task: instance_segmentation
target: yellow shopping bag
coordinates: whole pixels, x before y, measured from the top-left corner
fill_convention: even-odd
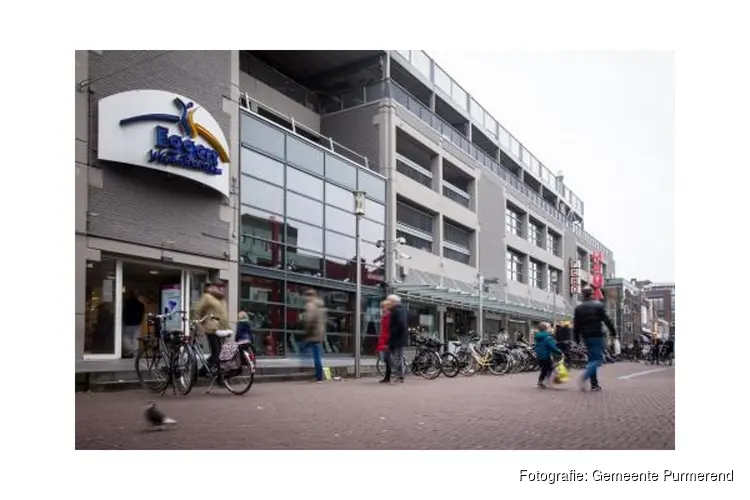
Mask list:
[[[569,381],[569,374],[565,366],[564,361],[561,360],[556,366],[555,369],[554,379],[554,383],[559,384],[565,383]]]

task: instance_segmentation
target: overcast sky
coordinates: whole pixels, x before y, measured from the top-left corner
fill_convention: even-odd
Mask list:
[[[566,185],[585,203],[585,229],[615,253],[616,269],[618,277],[673,281],[675,276],[674,119],[674,90],[675,68],[673,52],[488,52],[428,51],[429,55],[486,110],[553,172],[564,171]]]

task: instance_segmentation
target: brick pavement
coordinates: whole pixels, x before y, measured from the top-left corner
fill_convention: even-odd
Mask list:
[[[403,385],[385,386],[372,379],[333,381],[321,384],[298,382],[255,385],[245,397],[231,396],[220,387],[209,394],[197,387],[189,396],[155,396],[142,391],[76,394],[76,449],[675,449],[675,401],[674,368],[627,379],[617,377],[653,368],[640,364],[622,363],[603,367],[600,376],[602,393],[580,393],[573,380],[560,388],[540,390],[535,387],[536,374],[428,380],[411,378]],[[160,432],[147,430],[141,416],[148,400],[155,399],[159,408],[179,422],[176,426]]]

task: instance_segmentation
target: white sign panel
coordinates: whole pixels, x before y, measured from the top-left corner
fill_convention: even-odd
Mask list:
[[[229,195],[229,146],[219,124],[204,108],[189,98],[168,92],[155,90],[134,90],[110,96],[99,101],[98,159],[144,167],[187,178],[205,185],[227,196]]]
[[[571,295],[577,295],[581,293],[580,265],[580,260],[571,259],[569,264],[570,284],[570,291]]]

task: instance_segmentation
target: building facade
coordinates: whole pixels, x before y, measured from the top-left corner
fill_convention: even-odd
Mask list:
[[[225,279],[232,318],[241,307],[254,313],[260,354],[285,357],[297,352],[301,288],[319,288],[331,313],[326,350],[329,355],[352,355],[354,327],[354,283],[357,265],[362,267],[363,287],[362,324],[364,354],[372,354],[377,330],[377,305],[385,283],[408,302],[410,325],[450,339],[477,329],[481,300],[485,334],[503,331],[529,333],[537,321],[570,317],[582,285],[602,285],[615,272],[613,253],[584,230],[584,204],[577,196],[454,81],[422,51],[78,51],[76,55],[76,359],[121,359],[134,297],[151,313],[171,307],[188,310],[208,278]],[[360,222],[361,246],[360,263],[355,256],[353,193],[356,189],[366,192],[365,214]]]

